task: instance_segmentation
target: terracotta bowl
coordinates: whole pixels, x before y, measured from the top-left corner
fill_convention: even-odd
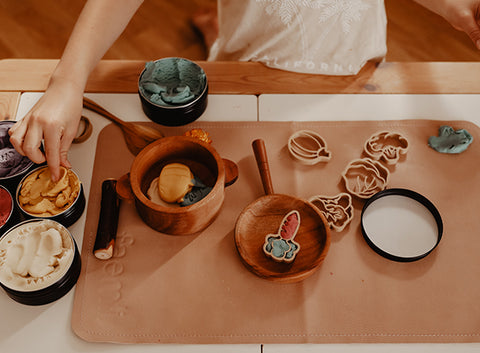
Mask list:
[[[152,228],[160,232],[173,235],[195,234],[203,230],[212,223],[220,210],[224,200],[224,190],[226,182],[225,162],[211,145],[192,137],[180,136],[172,136],[155,141],[142,150],[136,157],[131,167],[129,180],[137,211],[144,222]],[[159,176],[163,167],[171,163],[181,163],[188,166],[195,177],[199,178],[206,186],[212,187],[211,191],[201,200],[191,205],[183,207],[172,207],[155,203],[148,198],[147,193],[152,181]]]

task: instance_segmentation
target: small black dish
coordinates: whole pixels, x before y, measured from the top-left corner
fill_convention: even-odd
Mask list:
[[[361,228],[362,234],[367,243],[375,252],[388,259],[399,262],[411,262],[419,260],[431,253],[437,246],[442,238],[443,230],[443,223],[440,214],[434,205],[427,198],[412,190],[397,188],[382,190],[373,196],[364,204],[361,215]]]
[[[43,230],[45,228],[58,230],[62,236],[63,245],[68,247],[63,265],[63,267],[46,276],[44,281],[37,285],[38,279],[26,280],[17,283],[15,279],[10,279],[11,274],[10,270],[1,267],[6,265],[6,261],[0,261],[0,285],[5,291],[10,298],[22,304],[35,306],[47,304],[55,301],[67,294],[77,281],[81,271],[81,259],[76,242],[71,234],[64,226],[57,222],[50,220],[36,219],[32,219],[20,223],[12,228],[0,238],[0,247],[5,257],[9,250],[5,250],[6,243],[10,242],[14,242],[19,233],[26,232],[30,229],[35,228]],[[19,283],[24,284],[25,288],[23,291]],[[24,283],[33,283],[29,288],[30,284]]]
[[[3,186],[8,189],[11,194],[14,194],[17,186],[21,179],[28,173],[39,166],[27,158],[22,156],[17,152],[15,150],[11,144],[9,138],[8,131],[17,121],[5,120],[0,122],[0,186]],[[18,162],[14,164],[11,162],[12,158]]]
[[[20,211],[21,215],[26,219],[30,219],[34,218],[41,219],[49,219],[58,222],[67,228],[74,224],[82,215],[86,205],[86,201],[83,188],[83,184],[80,182],[80,190],[75,200],[67,209],[62,212],[55,215],[45,217],[30,213],[23,209],[20,203],[19,198],[20,192],[26,178],[30,175],[36,172],[40,169],[47,168],[47,166],[43,166],[33,170],[25,176],[17,186],[16,195],[15,201],[17,206]],[[72,170],[71,170],[75,175],[79,181],[78,175]]]
[[[181,126],[193,122],[201,116],[207,107],[208,95],[208,83],[206,75],[203,69],[195,63],[189,60],[182,58],[172,57],[157,60],[153,62],[148,62],[139,77],[138,86],[138,91],[143,110],[149,119],[159,124],[166,126]],[[165,102],[163,99],[169,99]]]
[[[4,187],[0,185],[0,236],[4,234],[13,224],[14,218],[14,205],[13,198],[10,192]]]

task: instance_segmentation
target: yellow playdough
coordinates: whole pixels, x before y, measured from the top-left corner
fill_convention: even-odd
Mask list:
[[[182,202],[185,195],[192,190],[194,177],[188,166],[178,163],[172,163],[165,166],[161,172],[158,181],[158,189],[160,198],[164,201],[169,203]]]
[[[80,182],[74,173],[70,170],[63,167],[59,168],[61,173],[60,178],[57,182],[52,182],[49,167],[45,167],[32,172],[25,180],[22,185],[18,199],[22,209],[31,214],[41,217],[49,216],[58,214],[64,211],[73,204],[80,191]]]

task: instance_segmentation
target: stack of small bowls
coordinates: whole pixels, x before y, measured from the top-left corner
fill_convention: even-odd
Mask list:
[[[0,197],[0,285],[11,298],[20,303],[28,305],[41,305],[53,302],[66,294],[75,284],[80,274],[81,264],[80,255],[74,238],[67,228],[76,222],[83,213],[85,206],[85,198],[81,182],[79,192],[74,201],[63,211],[55,215],[39,216],[23,209],[19,201],[19,196],[24,182],[30,175],[48,167],[44,165],[38,165],[27,159],[23,159],[20,166],[18,162],[23,157],[14,150],[9,141],[8,130],[15,122],[11,121],[0,121],[0,162]],[[48,264],[53,270],[44,277],[35,277],[28,271],[39,263],[38,255],[27,249],[27,241],[29,246],[41,247],[48,243],[51,231],[55,233],[57,242],[61,239],[61,253],[51,255]],[[24,258],[29,252],[32,258]],[[17,269],[21,261],[22,271]]]

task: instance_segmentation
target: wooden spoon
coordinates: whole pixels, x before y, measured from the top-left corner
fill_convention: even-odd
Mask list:
[[[164,137],[163,133],[155,127],[146,125],[138,122],[126,122],[115,116],[93,101],[85,97],[83,99],[83,107],[99,114],[110,120],[116,124],[121,128],[128,148],[132,154],[136,155],[146,146],[154,141]]]

